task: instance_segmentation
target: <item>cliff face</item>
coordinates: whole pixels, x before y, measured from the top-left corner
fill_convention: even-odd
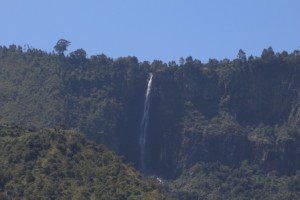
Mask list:
[[[232,61],[224,61],[210,60],[206,65],[189,57],[184,64],[179,66],[173,63],[167,65],[159,61],[139,63],[136,57],[119,58],[114,60],[102,55],[92,56],[88,58],[75,59],[69,56],[59,56],[31,48],[25,52],[13,46],[8,48],[0,47],[0,122],[41,127],[49,127],[62,126],[83,131],[89,139],[105,144],[115,151],[124,156],[137,167],[140,160],[140,149],[139,144],[140,128],[149,71],[154,74],[153,78],[147,135],[146,163],[150,172],[168,178],[177,176],[187,169],[200,162],[216,162],[235,167],[246,161],[258,165],[266,172],[275,170],[282,174],[291,174],[300,169],[299,129],[300,125],[300,55],[299,51],[289,54],[285,53],[265,55],[260,58],[252,58],[247,61],[237,59]]]
[[[299,87],[299,81],[297,78],[297,72],[290,66],[285,63],[274,62],[262,63],[254,63],[244,69],[237,75],[232,78],[226,88],[224,95],[228,95],[231,99],[229,107],[231,113],[236,115],[238,121],[243,124],[254,124],[256,125],[260,123],[269,124],[276,124],[280,125],[286,122],[291,112],[292,106],[297,96],[297,90]]]
[[[264,61],[258,60],[247,63],[236,62],[225,74],[224,69],[211,70],[192,66],[187,66],[174,72],[170,69],[158,72],[154,75],[154,79],[149,136],[149,143],[151,158],[150,164],[155,172],[168,177],[176,176],[182,170],[199,162],[219,162],[232,166],[238,166],[244,161],[260,165],[265,172],[275,170],[283,174],[291,174],[300,169],[299,161],[300,155],[298,126],[299,118],[298,95],[300,83],[296,77],[300,75],[298,67],[289,65],[287,61]]]

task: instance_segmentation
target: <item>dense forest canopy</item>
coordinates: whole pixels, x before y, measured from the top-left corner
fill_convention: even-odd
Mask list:
[[[237,58],[233,60],[225,59],[221,60],[211,59],[206,63],[192,57],[180,58],[178,62],[173,61],[166,63],[159,60],[141,62],[134,56],[112,59],[103,54],[88,56],[84,49],[79,49],[66,55],[65,51],[70,44],[68,40],[60,40],[54,47],[54,51],[49,53],[35,48],[24,48],[14,45],[0,47],[0,123],[27,127],[69,128],[83,132],[88,139],[104,144],[119,154],[125,156],[126,162],[131,162],[137,168],[140,157],[139,141],[140,127],[149,72],[153,74],[153,79],[149,115],[146,161],[148,175],[154,174],[170,180],[165,185],[176,199],[194,199],[201,198],[212,199],[223,198],[232,199],[236,198],[277,199],[289,198],[295,199],[299,198],[300,142],[300,51],[275,53],[271,47],[264,49],[260,57],[248,56],[241,48],[237,53]]]
[[[103,146],[85,140],[82,134],[70,130],[54,129],[26,129],[15,126],[2,125],[0,128],[1,159],[0,168],[0,199],[4,200],[13,199],[164,199],[164,196],[155,182],[148,181],[144,178],[131,166],[127,165],[122,162],[122,158],[116,155]]]

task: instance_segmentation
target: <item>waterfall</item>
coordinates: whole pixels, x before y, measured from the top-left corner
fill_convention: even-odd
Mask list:
[[[150,100],[151,88],[152,81],[153,75],[154,74],[150,73],[150,77],[148,81],[146,94],[145,96],[143,114],[142,119],[140,125],[140,136],[139,140],[140,150],[140,167],[141,171],[145,172],[145,155],[146,151],[147,135],[147,131],[149,119]]]

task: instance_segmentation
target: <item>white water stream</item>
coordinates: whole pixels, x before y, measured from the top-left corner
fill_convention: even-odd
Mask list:
[[[153,74],[151,73],[148,81],[146,94],[145,96],[143,114],[142,119],[140,125],[140,136],[139,140],[140,150],[140,170],[144,172],[145,172],[146,168],[145,167],[145,159],[146,149],[147,137],[147,133],[149,118],[150,100],[151,89]]]

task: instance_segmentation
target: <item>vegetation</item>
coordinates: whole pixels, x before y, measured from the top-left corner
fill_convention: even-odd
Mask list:
[[[215,200],[220,199],[241,199],[246,200],[250,199],[265,200],[300,199],[300,175],[299,171],[295,176],[280,176],[275,172],[270,172],[266,174],[260,171],[259,167],[250,165],[248,163],[244,163],[238,168],[233,169],[230,167],[217,163],[198,163],[173,182],[170,182],[173,193],[175,199],[187,200],[208,199]]]
[[[157,185],[146,180],[131,166],[123,163],[122,159],[106,149],[103,145],[97,145],[84,139],[83,135],[72,131],[57,129],[24,129],[2,125],[0,128],[0,143],[1,147],[0,154],[0,199],[41,199],[45,198],[50,199],[164,199],[164,198]]]
[[[60,55],[62,55],[64,52],[65,50],[66,52],[67,48],[70,44],[70,42],[64,39],[60,39],[54,47],[55,51]]]
[[[22,48],[15,45],[0,47],[0,123],[29,127],[47,128],[62,127],[82,131],[88,139],[104,144],[119,154],[124,156],[137,167],[139,162],[139,135],[145,91],[149,72],[153,74],[147,144],[146,163],[151,173],[172,181],[165,185],[178,199],[209,198],[231,199],[236,198],[257,198],[261,197],[297,199],[298,195],[300,162],[300,79],[300,51],[275,53],[271,47],[263,50],[260,57],[248,56],[241,48],[237,54],[237,58],[233,60],[225,59],[221,60],[211,59],[205,64],[191,57],[180,58],[179,65],[174,61],[167,63],[157,60],[151,62],[139,62],[136,57],[110,58],[103,54],[90,56],[82,49],[78,49],[68,55],[64,53],[71,42],[62,39],[55,45],[55,52],[50,53],[32,48]],[[219,173],[226,173],[226,180],[218,176]],[[241,182],[249,180],[250,186]],[[12,194],[20,195],[13,189]],[[228,189],[219,191],[223,186]],[[210,185],[209,189],[201,186]],[[246,170],[248,174],[240,175]],[[95,194],[91,190],[89,195]],[[221,182],[227,183],[226,187]]]

